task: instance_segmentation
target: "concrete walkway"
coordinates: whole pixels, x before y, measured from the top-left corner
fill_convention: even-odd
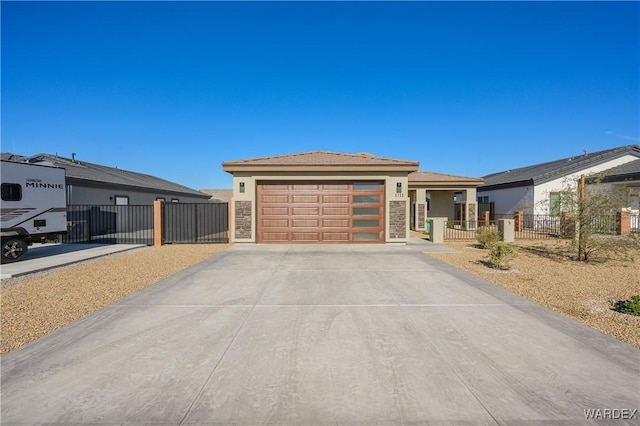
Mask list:
[[[570,425],[586,423],[584,410],[633,410],[640,407],[640,351],[429,257],[420,245],[399,246],[359,245],[259,245],[233,248],[2,357],[2,423],[7,424],[205,424],[484,425]],[[638,424],[638,413],[634,419],[612,421],[615,425]]]
[[[136,248],[143,247],[145,245],[135,244],[52,244],[35,244],[29,247],[25,260],[13,263],[3,264],[0,269],[0,278],[10,278],[50,269],[75,263],[82,261]]]

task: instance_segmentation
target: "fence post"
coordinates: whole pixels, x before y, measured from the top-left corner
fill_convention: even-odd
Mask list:
[[[516,221],[513,219],[500,219],[498,222],[498,228],[502,241],[510,243],[515,241],[514,222]]]
[[[521,211],[516,211],[513,216],[514,222],[514,228],[515,232],[522,232],[523,228],[523,212]]]
[[[227,208],[227,230],[229,244],[234,242],[235,235],[232,231],[233,228],[234,230],[234,220],[232,206],[233,202],[233,198],[228,199]]]
[[[617,229],[617,235],[629,235],[631,231],[631,217],[630,212],[626,211],[621,211],[616,213]]]
[[[431,221],[430,232],[430,239],[432,243],[440,244],[444,243],[444,235],[446,223],[449,218],[443,217],[436,217],[429,219]]]
[[[482,217],[482,225],[485,226],[490,226],[490,212],[488,211],[484,211]]]
[[[163,224],[163,213],[164,215],[163,202],[160,200],[156,200],[153,205],[154,207],[153,221],[154,233],[154,246],[162,246],[164,241],[163,238],[164,233]]]

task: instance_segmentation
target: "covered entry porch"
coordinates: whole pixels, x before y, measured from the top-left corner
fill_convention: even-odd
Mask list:
[[[476,188],[484,183],[484,179],[422,171],[417,171],[409,174],[410,222],[410,229],[416,231],[425,231],[427,218],[446,217],[448,221],[459,221],[463,223],[476,222],[478,217],[478,213],[476,197]]]

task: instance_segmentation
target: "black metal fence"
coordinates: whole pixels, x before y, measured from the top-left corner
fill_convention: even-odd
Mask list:
[[[575,221],[571,218],[565,219],[559,216],[543,215],[522,215],[522,221],[515,220],[513,215],[505,215],[504,219],[514,219],[515,239],[537,239],[570,238],[575,234]],[[444,236],[445,240],[475,240],[477,229],[486,225],[481,219],[477,221],[447,221]],[[615,214],[597,216],[590,219],[589,229],[592,234],[605,235],[617,235],[619,226],[617,216]],[[631,232],[640,232],[640,216],[631,216]],[[497,229],[497,220],[489,222],[488,227]]]
[[[444,236],[445,240],[456,240],[460,241],[471,240],[475,240],[477,235],[477,230],[481,227],[489,227],[497,230],[497,225],[494,221],[490,221],[488,225],[481,221],[446,221]]]
[[[69,205],[67,209],[67,234],[62,236],[62,243],[91,243],[114,244],[153,244],[153,205]]]
[[[548,215],[538,215],[528,214],[526,215],[522,215],[522,220],[521,224],[515,223],[515,239],[544,239],[557,238],[563,235],[567,235],[569,224],[565,223],[560,217]]]
[[[228,232],[228,203],[164,203],[163,226],[165,243],[226,243],[229,241]]]
[[[592,234],[596,234],[605,235],[616,235],[618,230],[618,219],[616,214],[611,215],[602,215],[595,217],[591,218],[591,223],[589,228]]]

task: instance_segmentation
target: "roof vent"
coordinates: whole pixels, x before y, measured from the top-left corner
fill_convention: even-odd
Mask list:
[[[76,162],[75,155],[76,157],[76,153],[74,152],[72,152],[72,162],[76,163],[74,162]]]
[[[583,149],[584,156],[586,156],[588,153],[586,149]]]

